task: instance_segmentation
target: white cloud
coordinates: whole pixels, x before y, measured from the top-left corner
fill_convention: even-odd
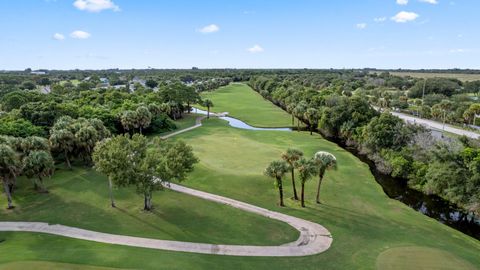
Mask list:
[[[467,49],[463,49],[459,48],[460,49],[452,49],[448,52],[453,53],[464,53],[469,51]]]
[[[52,37],[53,39],[58,40],[60,41],[65,39],[65,36],[64,35],[59,33],[55,33]]]
[[[438,0],[418,0],[421,2],[432,4],[438,4]]]
[[[249,51],[251,53],[259,53],[264,51],[264,49],[259,45],[257,44],[252,47],[247,49],[247,51]]]
[[[215,24],[212,24],[208,25],[198,30],[200,32],[206,34],[218,32],[220,30],[219,26],[218,26]]]
[[[365,23],[358,23],[357,25],[356,23],[356,28],[361,29],[365,29],[367,26],[367,24]]]
[[[408,4],[408,0],[396,0],[396,3],[399,5],[407,5]]]
[[[401,11],[390,19],[398,23],[405,23],[407,22],[416,20],[419,16],[419,15],[413,12],[411,12]]]
[[[75,39],[87,39],[92,35],[89,33],[84,31],[78,30],[74,31],[70,34],[70,38],[71,37]]]
[[[73,4],[76,8],[83,11],[94,12],[100,12],[104,10],[108,10],[109,9],[115,11],[120,11],[120,8],[113,1],[109,0],[76,0]]]
[[[385,17],[378,17],[373,19],[375,20],[373,21],[378,22],[382,22],[386,21],[387,18]]]

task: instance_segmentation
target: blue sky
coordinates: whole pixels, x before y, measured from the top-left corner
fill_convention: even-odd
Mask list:
[[[376,68],[480,68],[480,20],[478,14],[480,10],[480,1],[476,0],[265,0],[205,0],[201,1],[173,0],[169,1],[137,0],[0,0],[0,69],[46,68],[50,69],[159,68],[189,68],[196,66],[203,68]]]

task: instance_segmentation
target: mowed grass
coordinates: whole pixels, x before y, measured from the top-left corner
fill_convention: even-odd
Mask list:
[[[468,74],[446,73],[438,73],[418,72],[389,72],[391,75],[405,77],[407,76],[415,78],[452,78],[457,79],[464,82],[471,81],[480,80],[480,74]],[[379,73],[381,72],[376,72]]]
[[[240,119],[250,125],[257,127],[291,127],[291,118],[289,114],[263,98],[261,95],[251,89],[248,85],[241,83],[233,83],[227,86],[223,87],[211,92],[205,92],[201,94],[203,99],[211,99],[214,105],[211,109],[211,111],[220,113],[224,112],[228,112],[230,116]],[[236,103],[232,107],[232,101]]]
[[[219,256],[153,250],[96,243],[42,234],[26,233],[0,233],[0,254],[9,254],[9,256],[0,256],[0,263],[15,261],[47,261],[105,267],[153,269],[371,269],[398,266],[396,256],[406,256],[409,260],[407,266],[429,266],[446,259],[455,261],[442,264],[443,269],[474,269],[480,267],[480,242],[419,213],[399,202],[388,198],[374,179],[367,165],[336,145],[316,135],[311,136],[306,132],[251,131],[232,128],[224,121],[217,119],[205,120],[203,127],[181,134],[171,140],[182,139],[191,145],[201,161],[184,185],[251,203],[263,207],[316,222],[325,226],[333,234],[333,245],[325,252],[314,256],[284,258]],[[319,150],[328,151],[336,155],[339,165],[338,170],[328,172],[322,187],[321,197],[323,204],[319,205],[314,203],[316,179],[309,181],[306,187],[307,208],[302,209],[298,202],[291,199],[292,193],[289,178],[284,179],[287,208],[277,207],[278,194],[273,184],[273,180],[263,176],[263,170],[268,163],[277,158],[288,147],[297,147],[309,157]],[[167,204],[165,193],[155,196],[155,205]],[[254,224],[251,233],[257,235],[256,229],[260,230],[263,224]],[[231,220],[231,212],[222,212],[223,219]],[[405,246],[415,251],[404,253]],[[197,208],[196,202],[191,202],[190,208]],[[236,106],[236,100],[231,100],[231,107]],[[200,230],[209,229],[199,224]],[[216,230],[228,230],[217,226]],[[196,220],[192,218],[191,223],[196,224]]]
[[[191,196],[167,190],[154,193],[154,209],[151,213],[143,211],[143,198],[135,193],[133,188],[122,188],[115,191],[117,208],[110,208],[106,178],[90,169],[75,168],[73,171],[59,170],[52,179],[47,181],[50,194],[37,194],[32,189],[32,184],[25,178],[18,179],[20,188],[14,194],[16,209],[9,211],[1,207],[0,212],[0,221],[34,221],[78,227],[91,230],[110,233],[170,240],[211,243],[218,244],[249,244],[260,245],[281,244],[298,239],[298,232],[286,224],[226,206]]]

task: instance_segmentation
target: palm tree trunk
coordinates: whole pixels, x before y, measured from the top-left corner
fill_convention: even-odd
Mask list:
[[[321,203],[320,200],[320,191],[321,185],[323,178],[324,174],[324,170],[321,170],[319,174],[319,179],[317,188],[316,201],[319,205]]]
[[[305,185],[303,181],[302,180],[301,189],[301,206],[304,207],[305,207],[304,196],[304,191]]]
[[[300,132],[300,118],[297,118],[297,131]]]
[[[298,200],[298,197],[296,189],[295,181],[294,172],[294,168],[292,168],[291,171],[292,187],[293,187],[294,199],[297,200]]]
[[[45,186],[43,182],[43,178],[40,176],[38,176],[39,183],[40,189],[41,192],[44,193],[48,193],[48,191]]]
[[[67,151],[68,150],[64,150],[65,160],[67,166],[71,171],[71,166]]]
[[[279,191],[280,201],[279,203],[281,207],[284,207],[283,192],[282,180],[279,178],[277,178],[278,189]]]
[[[7,199],[7,209],[13,209],[14,207],[12,201],[12,199],[9,186],[6,181],[3,181],[4,188]]]
[[[139,132],[142,136],[142,127],[140,125],[139,130]]]
[[[310,128],[310,135],[314,135],[312,134],[313,132],[313,125],[311,124],[309,124]]]
[[[207,109],[207,119],[209,119],[210,110],[210,106],[208,106]]]
[[[114,208],[116,207],[114,200],[113,193],[113,186],[111,178],[108,179],[109,183],[109,194],[111,202],[111,206]]]

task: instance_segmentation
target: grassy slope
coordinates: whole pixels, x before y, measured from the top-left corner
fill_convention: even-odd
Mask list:
[[[287,127],[291,126],[291,120],[290,115],[263,98],[248,86],[244,84],[235,83],[221,88],[213,92],[206,92],[202,93],[202,98],[207,98],[213,100],[214,107],[210,109],[214,112],[228,112],[230,116],[240,119],[250,125],[258,127]],[[232,106],[232,102],[236,102],[234,106]]]
[[[401,262],[410,265],[437,265],[448,266],[453,257],[458,263],[454,265],[457,269],[468,269],[480,265],[480,242],[416,212],[399,202],[387,198],[369,171],[368,167],[346,151],[318,136],[311,136],[303,132],[279,132],[249,131],[230,128],[222,120],[210,119],[203,127],[178,136],[192,145],[201,162],[186,185],[248,202],[320,223],[330,230],[334,238],[333,246],[326,252],[315,256],[295,258],[248,258],[205,255],[160,251],[101,244],[46,235],[25,233],[0,233],[0,239],[6,239],[0,246],[0,254],[10,253],[8,259],[0,256],[0,261],[23,260],[42,260],[125,268],[212,269],[236,268],[251,269],[372,269],[386,262],[394,262],[395,256],[403,255]],[[307,209],[301,209],[296,202],[288,199],[286,208],[281,209],[276,206],[277,195],[272,182],[261,174],[265,165],[290,145],[303,149],[308,156],[321,149],[332,152],[337,156],[339,163],[338,171],[328,173],[322,191],[323,206],[314,204],[315,180],[307,183]],[[415,250],[415,256],[404,256],[405,252],[398,252],[398,247],[408,247]],[[291,197],[291,187],[286,180],[286,196]],[[167,192],[155,203],[165,204]]]
[[[116,209],[109,207],[108,198],[107,180],[102,176],[91,170],[76,169],[72,172],[64,170],[56,173],[52,180],[47,182],[50,186],[50,194],[35,194],[31,189],[31,183],[25,179],[20,179],[20,188],[15,195],[17,208],[13,211],[0,210],[0,220],[15,221],[38,221],[56,223],[104,232],[170,240],[217,243],[244,244],[279,244],[294,240],[298,237],[298,233],[286,224],[264,218],[225,206],[190,196],[170,191],[154,193],[154,203],[156,207],[152,213],[146,213],[141,210],[143,198],[134,193],[134,189],[121,189],[115,192],[118,208]],[[225,215],[229,215],[229,219],[224,219]]]

